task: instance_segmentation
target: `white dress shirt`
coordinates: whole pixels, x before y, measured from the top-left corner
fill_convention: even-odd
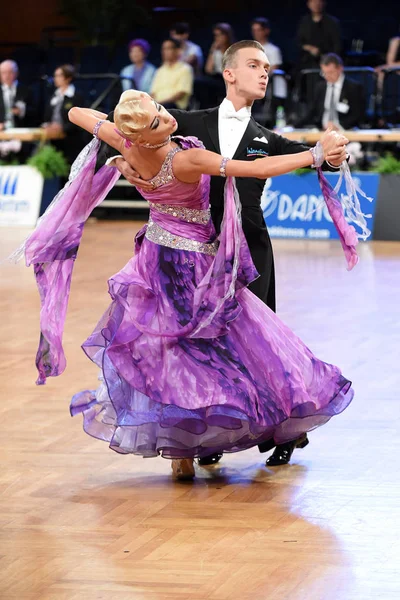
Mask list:
[[[12,109],[14,105],[14,101],[16,94],[16,89],[17,83],[15,82],[10,86],[3,84],[2,86],[3,102],[4,100],[5,118],[4,125],[6,129],[14,126],[14,116],[12,112]]]
[[[344,79],[344,74],[342,74],[334,85],[327,82],[327,87],[325,96],[324,107],[324,111],[322,121],[323,127],[326,128],[328,123],[330,120],[330,111],[332,92],[334,95],[335,114],[333,120],[336,125],[340,126],[338,115],[337,106],[339,103],[343,85]]]
[[[225,98],[220,105],[218,113],[218,132],[221,155],[228,158],[233,158],[234,155],[245,132],[249,123],[251,115],[251,107],[244,107],[236,112],[232,102]]]
[[[71,98],[75,96],[76,90],[74,85],[70,84],[64,92],[59,88],[56,89],[50,101],[50,103],[52,110],[51,122],[56,123],[63,125],[63,122],[61,116],[61,111],[64,101],[65,97]]]

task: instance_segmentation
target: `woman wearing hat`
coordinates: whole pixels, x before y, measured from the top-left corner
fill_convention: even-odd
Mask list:
[[[129,57],[132,63],[122,69],[120,74],[123,91],[125,91],[132,88],[149,93],[150,91],[156,67],[146,60],[151,48],[149,43],[146,40],[138,38],[130,42],[128,47],[129,51]]]

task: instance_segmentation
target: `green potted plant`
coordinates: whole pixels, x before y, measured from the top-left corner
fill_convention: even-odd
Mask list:
[[[387,152],[385,155],[380,157],[376,163],[370,170],[380,174],[380,179],[377,204],[375,217],[373,237],[378,240],[399,241],[400,235],[399,200],[398,200],[400,185],[400,161],[391,153]]]
[[[385,155],[380,157],[377,162],[370,170],[378,173],[385,174],[400,175],[400,161],[391,153],[387,152]]]
[[[44,179],[43,192],[40,214],[41,216],[62,186],[62,179],[67,177],[70,169],[69,165],[62,152],[57,150],[50,144],[45,144],[38,147],[37,151],[27,161],[27,165],[35,168],[40,172]]]

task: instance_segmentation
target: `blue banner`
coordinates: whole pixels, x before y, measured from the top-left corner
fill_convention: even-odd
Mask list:
[[[284,238],[323,239],[338,239],[338,235],[327,210],[315,172],[284,175],[267,180],[262,197],[261,205],[270,236]],[[359,196],[362,211],[366,216],[368,227],[372,231],[379,181],[379,173],[355,172],[351,174],[366,195],[373,198],[373,203],[364,198]],[[338,181],[339,175],[335,173],[324,173],[330,183],[334,187]],[[345,187],[343,186],[338,195],[345,192]]]

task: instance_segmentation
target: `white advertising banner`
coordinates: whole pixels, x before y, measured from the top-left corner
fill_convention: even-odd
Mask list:
[[[42,198],[44,180],[42,176],[35,168],[28,166],[0,166],[0,227],[5,226],[35,226],[39,215]]]

